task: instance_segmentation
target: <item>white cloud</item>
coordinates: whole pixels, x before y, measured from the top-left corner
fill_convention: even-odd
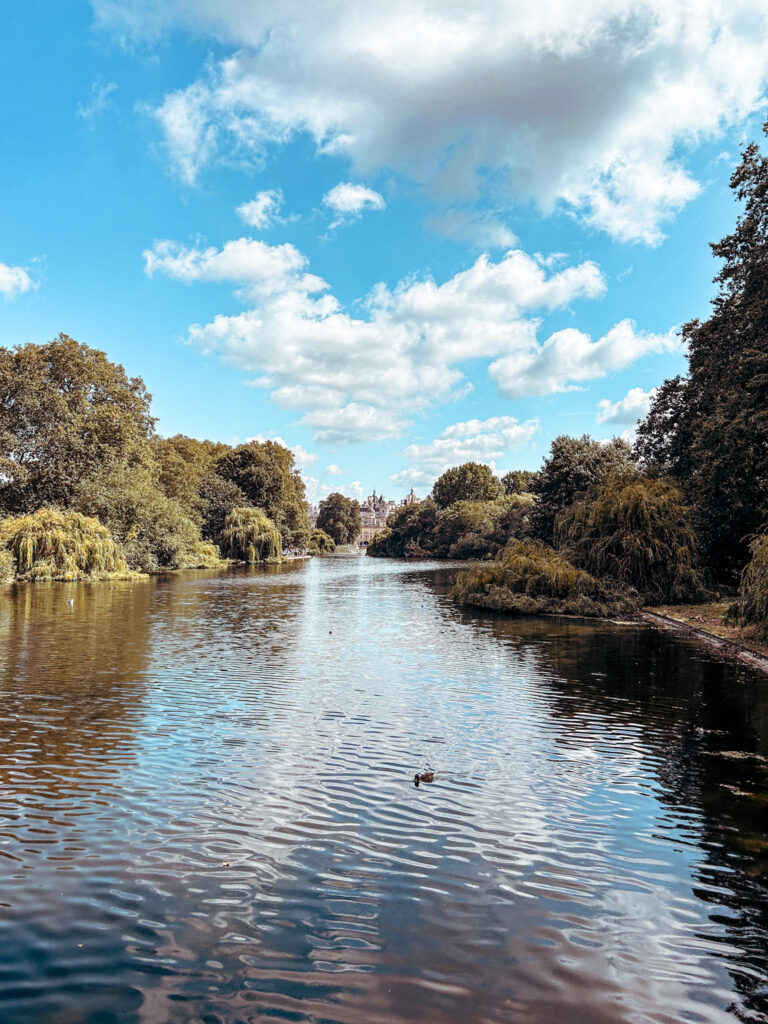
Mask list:
[[[629,390],[623,398],[615,402],[605,399],[598,402],[599,411],[596,417],[597,423],[605,423],[626,426],[634,426],[638,420],[646,417],[649,411],[651,402],[656,393],[655,388],[645,392],[641,387],[636,387]]]
[[[176,173],[191,185],[203,167],[218,159],[263,161],[265,149],[302,133],[313,139],[319,151],[347,155],[357,175],[387,167],[420,183],[432,196],[533,198],[546,211],[560,202],[588,223],[623,240],[659,241],[662,224],[697,193],[699,186],[684,163],[691,150],[703,140],[717,138],[761,107],[768,73],[768,7],[760,0],[547,0],[522,7],[511,0],[487,0],[482,4],[460,4],[443,0],[393,0],[385,5],[319,0],[309,8],[303,0],[263,0],[258,4],[212,0],[92,0],[100,24],[120,33],[154,38],[178,25],[213,34],[233,51],[189,86],[166,96],[156,112]]]
[[[650,353],[681,351],[681,342],[674,329],[662,335],[638,332],[631,320],[625,319],[616,325],[597,341],[577,329],[569,328],[553,333],[541,346],[534,341],[528,348],[502,357],[490,365],[489,372],[504,396],[513,397],[548,394],[574,389],[580,382],[601,377],[625,367],[637,359]]]
[[[7,299],[11,299],[34,288],[35,284],[26,269],[20,266],[13,266],[0,262],[0,292]]]
[[[94,81],[91,86],[91,98],[87,104],[78,103],[76,112],[77,116],[92,125],[96,117],[111,106],[111,94],[117,90],[117,85],[113,82],[104,83],[100,81]]]
[[[497,462],[505,458],[508,453],[518,450],[531,442],[540,429],[539,421],[535,419],[520,423],[512,416],[500,416],[483,420],[475,419],[454,424],[446,428],[435,440],[426,445],[410,444],[403,452],[409,463],[408,468],[392,476],[392,480],[398,484],[429,488],[437,477],[449,468],[470,461],[477,461],[488,465],[495,471]]]
[[[325,467],[324,473],[329,476],[342,475],[344,472],[338,464],[332,463]]]
[[[265,435],[260,433],[246,438],[244,443],[257,442],[262,444],[268,440],[287,448],[292,452],[296,466],[300,469],[306,469],[312,466],[317,462],[319,457],[317,453],[312,453],[300,444],[291,446],[279,435],[275,434],[269,435]]]
[[[248,307],[244,312],[190,327],[189,340],[207,351],[219,351],[224,359],[257,376],[251,383],[269,389],[279,405],[304,411],[303,423],[318,441],[331,444],[396,437],[407,427],[411,415],[437,401],[460,397],[468,386],[459,365],[473,359],[497,359],[494,373],[505,391],[512,389],[513,365],[503,360],[517,361],[526,380],[535,380],[530,393],[544,393],[548,388],[546,364],[537,371],[532,362],[549,343],[539,347],[536,337],[539,321],[530,314],[566,306],[578,298],[597,298],[605,292],[605,281],[593,262],[548,271],[539,260],[517,250],[494,262],[483,256],[441,285],[430,279],[407,279],[391,289],[379,284],[363,301],[363,316],[353,317],[344,309],[323,280],[307,272],[308,260],[292,245],[273,246],[246,238],[227,243],[221,250],[191,248],[161,240],[143,254],[147,274],[161,273],[183,281],[231,281]],[[601,347],[587,368],[578,367],[578,380],[607,372],[600,360]],[[576,340],[586,337],[574,331]]]
[[[386,204],[382,196],[377,192],[365,186],[346,182],[337,184],[323,196],[323,203],[341,215],[358,214],[365,209],[383,210]]]
[[[276,222],[281,221],[279,216],[284,200],[282,190],[266,190],[258,192],[254,198],[236,208],[237,215],[246,223],[258,229],[266,229]]]

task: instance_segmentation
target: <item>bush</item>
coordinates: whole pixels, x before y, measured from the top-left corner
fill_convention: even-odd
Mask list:
[[[557,547],[573,564],[601,578],[607,577],[636,590],[644,601],[652,603],[677,602],[704,598],[707,592],[697,566],[696,541],[681,492],[672,483],[659,479],[647,479],[636,473],[610,478],[560,515],[556,524]]]
[[[282,552],[282,538],[274,524],[260,508],[235,508],[226,518],[224,527],[219,542],[222,554],[227,557],[252,564],[261,561],[280,561]]]
[[[75,512],[62,512],[56,509],[45,508],[31,514],[6,518],[0,522],[0,546],[11,555],[18,578],[28,580],[120,579],[132,576],[121,550],[108,529],[95,519]]]
[[[460,604],[524,614],[568,614],[595,617],[627,616],[636,610],[638,602],[633,593],[620,590],[616,585],[604,582],[573,566],[549,547],[537,541],[511,540],[505,548],[499,560],[490,564],[477,565],[459,574],[453,590],[453,598]]]
[[[336,545],[332,537],[328,535],[324,530],[315,528],[312,532],[307,550],[307,554],[318,556],[335,553]]]
[[[751,558],[743,573],[740,586],[740,600],[727,611],[726,619],[744,626],[754,625],[756,635],[759,639],[768,640],[768,535],[763,535],[753,540],[750,546]]]

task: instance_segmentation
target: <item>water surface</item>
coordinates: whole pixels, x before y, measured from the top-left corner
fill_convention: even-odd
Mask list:
[[[768,679],[651,628],[555,619],[522,620],[456,610],[449,598],[450,569],[338,556],[274,569],[182,574],[130,584],[16,586],[0,599],[0,1020],[5,1024],[106,1024],[306,1021],[345,1024],[525,1022],[529,1024],[768,1021]],[[413,773],[430,766],[437,781],[414,789]]]

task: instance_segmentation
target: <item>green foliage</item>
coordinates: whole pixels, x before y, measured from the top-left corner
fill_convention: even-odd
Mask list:
[[[353,543],[359,535],[361,530],[361,521],[359,505],[355,500],[346,497],[338,492],[334,492],[320,502],[316,527],[322,529],[334,540],[335,544],[342,545]]]
[[[534,536],[548,544],[553,543],[555,522],[559,514],[571,505],[581,493],[599,484],[609,476],[633,470],[631,447],[621,439],[614,439],[605,445],[595,441],[587,435],[577,438],[561,435],[552,442],[550,453],[533,484],[534,492],[538,500],[531,514],[531,531]]]
[[[697,564],[697,544],[681,491],[670,482],[659,479],[648,479],[636,473],[610,478],[560,514],[556,524],[557,547],[573,564],[603,579],[608,578],[636,590],[643,600],[650,603],[675,602],[702,599],[706,592]]]
[[[323,529],[313,529],[307,551],[308,555],[321,556],[334,553],[336,549],[336,545],[332,538]]]
[[[576,568],[549,547],[537,541],[511,540],[498,561],[475,566],[459,574],[453,592],[454,599],[460,604],[524,614],[566,614],[602,617],[626,616],[637,609],[637,599],[631,593],[623,591],[614,584],[598,580],[582,570]]]
[[[152,438],[153,456],[158,468],[158,482],[164,494],[179,503],[189,517],[202,524],[206,504],[200,493],[204,484],[215,476],[215,465],[230,449],[229,445],[208,441],[201,441],[178,434],[169,438]]]
[[[44,508],[34,513],[0,520],[0,548],[6,552],[3,562],[4,574],[7,574],[7,553],[11,555],[16,576],[24,580],[46,580],[111,579],[130,578],[131,574],[121,551],[107,528],[95,519],[73,512],[64,512],[50,508]]]
[[[537,472],[526,470],[517,470],[508,472],[500,479],[505,492],[508,495],[530,493],[538,476]]]
[[[280,561],[282,552],[282,538],[275,525],[261,508],[235,508],[226,518],[219,542],[222,553],[225,557],[250,563],[266,561]]]
[[[686,323],[682,331],[689,355],[689,376],[667,381],[655,397],[649,415],[638,431],[637,451],[644,464],[661,473],[670,473],[678,479],[695,511],[700,534],[707,541],[709,561],[720,577],[729,582],[735,580],[749,557],[748,538],[763,529],[768,517],[768,161],[755,144],[748,145],[731,179],[731,187],[744,206],[734,231],[712,246],[714,255],[725,262],[714,280],[720,285],[709,320]]]
[[[30,344],[9,349],[0,347],[0,507],[7,512],[27,512],[45,505],[71,506],[75,490],[104,466],[118,463],[130,466],[144,457],[155,422],[149,413],[150,399],[140,378],[128,378],[122,367],[110,362],[105,355],[62,334],[45,345]]]
[[[129,565],[144,572],[185,568],[210,567],[220,563],[215,545],[202,543],[198,525],[185,512],[180,503],[165,496],[157,482],[154,464],[150,462],[131,469],[120,465],[110,467],[97,476],[83,483],[73,499],[79,511],[95,516],[108,527],[123,548]]]
[[[250,442],[228,452],[216,462],[216,473],[240,488],[249,505],[263,509],[280,533],[286,548],[305,549],[309,541],[311,529],[306,507],[304,482],[295,467],[292,453],[286,447],[271,441],[261,442]]]
[[[434,535],[439,515],[438,508],[431,499],[425,501],[401,507],[389,516],[386,529],[376,535],[368,545],[367,554],[382,557],[427,557],[431,555],[434,547]]]
[[[473,501],[478,502],[495,500],[505,493],[501,482],[486,465],[474,462],[468,462],[457,467],[450,468],[440,476],[433,486],[431,497],[438,508],[444,508],[458,501]]]
[[[221,477],[214,471],[200,479],[198,494],[198,506],[200,515],[202,536],[209,541],[218,537],[223,529],[226,517],[233,509],[247,506],[247,498],[234,483]]]
[[[740,586],[740,600],[729,609],[726,618],[744,626],[755,626],[757,639],[768,641],[768,535],[762,535],[753,540],[750,546],[751,559],[743,573]]]
[[[389,517],[387,530],[372,539],[367,553],[376,556],[403,557],[429,557],[462,559],[494,557],[512,537],[526,536],[528,518],[534,502],[531,494],[516,494],[502,497],[494,501],[458,501],[440,510],[431,500],[400,508]]]

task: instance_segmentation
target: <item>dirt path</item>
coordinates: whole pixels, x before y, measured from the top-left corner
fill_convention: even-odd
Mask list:
[[[725,605],[701,605],[697,606],[668,606],[646,609],[640,613],[643,621],[676,634],[696,639],[729,658],[740,661],[768,675],[768,647],[753,641],[746,630],[725,626],[722,622],[722,615],[725,609]]]

